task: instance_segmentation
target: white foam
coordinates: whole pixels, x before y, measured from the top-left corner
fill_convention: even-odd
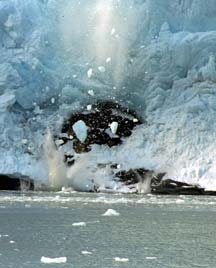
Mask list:
[[[117,262],[127,262],[130,260],[127,258],[122,258],[116,257],[113,259]]]
[[[67,261],[67,257],[52,258],[42,256],[41,258],[41,262],[44,263],[48,263],[46,264],[53,263],[59,264],[62,263],[66,263]]]
[[[85,222],[76,222],[72,224],[72,226],[79,227],[83,227],[87,225]]]
[[[102,216],[118,216],[121,214],[116,211],[112,209],[108,209]]]

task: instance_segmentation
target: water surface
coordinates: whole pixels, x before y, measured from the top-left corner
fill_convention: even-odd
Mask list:
[[[216,261],[216,234],[215,230],[216,214],[216,197],[204,196],[154,196],[124,195],[73,193],[16,193],[0,192],[0,267],[5,268],[9,267],[16,268],[26,267],[31,268],[49,267],[100,268],[126,267],[131,268],[186,268],[203,267],[214,268]],[[58,257],[67,257],[67,264],[44,264],[40,261],[42,256],[53,258]],[[120,217],[102,217],[103,213],[110,208],[120,212]],[[129,259],[128,262],[115,262],[116,257]],[[72,223],[85,222],[87,226],[72,226]],[[83,255],[81,251],[90,251],[92,255]]]

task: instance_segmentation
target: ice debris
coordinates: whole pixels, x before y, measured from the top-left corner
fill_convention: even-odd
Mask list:
[[[116,211],[112,209],[108,209],[102,216],[118,216],[121,214]]]
[[[48,263],[46,264],[53,263],[59,264],[62,263],[66,263],[67,261],[67,257],[52,258],[42,256],[41,258],[41,262],[44,263]]]
[[[86,226],[86,223],[84,222],[76,222],[71,225],[77,227],[82,227]]]
[[[80,252],[84,255],[92,255],[92,252],[86,251],[85,251]]]
[[[94,96],[95,95],[93,90],[88,90],[88,93],[90,96]]]
[[[87,71],[87,75],[89,79],[92,77],[93,73],[93,69],[91,68]]]
[[[116,257],[113,259],[117,262],[127,262],[130,260],[127,258],[122,258]]]
[[[87,110],[90,111],[91,111],[92,107],[92,105],[87,105]]]
[[[99,66],[98,69],[101,73],[104,73],[106,70],[104,66]]]

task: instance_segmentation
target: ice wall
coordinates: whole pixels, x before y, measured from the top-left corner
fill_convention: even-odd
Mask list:
[[[43,163],[42,146],[47,126],[57,133],[64,117],[69,113],[99,98],[114,98],[135,109],[147,120],[148,125],[137,130],[131,138],[120,148],[116,148],[110,153],[104,148],[96,149],[91,153],[94,163],[102,159],[120,163],[125,167],[145,167],[166,171],[171,178],[197,183],[209,188],[216,188],[215,171],[215,153],[216,79],[215,61],[216,49],[216,6],[214,0],[84,0],[79,1],[61,0],[0,0],[0,124],[1,146],[0,173],[7,174],[17,173],[30,176],[38,180],[47,178],[47,171]],[[94,98],[88,95],[88,89],[93,89],[95,93]],[[88,70],[92,70],[92,76],[88,76]]]

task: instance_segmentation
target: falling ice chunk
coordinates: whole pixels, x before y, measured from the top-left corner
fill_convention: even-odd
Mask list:
[[[90,111],[91,111],[92,107],[92,105],[87,105],[87,110]]]
[[[66,263],[67,261],[67,257],[52,258],[42,256],[41,258],[41,262],[44,263],[48,263],[46,264],[51,263],[57,263],[55,264]]]
[[[104,66],[99,66],[98,69],[101,73],[104,73],[106,70]]]
[[[127,262],[130,260],[127,258],[122,258],[116,257],[113,259],[117,262]]]
[[[111,58],[109,56],[106,60],[107,63],[111,62]]]
[[[121,214],[116,211],[112,209],[108,209],[102,216],[118,216]]]
[[[114,35],[116,31],[115,27],[114,29],[113,27],[110,33],[112,35]]]
[[[113,122],[110,124],[110,128],[113,134],[115,135],[117,131],[118,127],[118,122]]]
[[[28,143],[28,140],[26,139],[22,139],[21,142],[24,146],[25,145]]]
[[[84,143],[87,137],[87,133],[88,127],[86,125],[84,121],[80,120],[76,122],[72,127],[74,132],[75,132],[76,136],[80,141],[80,142]]]
[[[93,73],[93,71],[91,67],[87,72],[87,75],[89,79],[92,77]]]
[[[82,227],[86,226],[86,223],[84,222],[75,222],[77,223],[73,223],[72,226],[78,227]]]
[[[93,90],[88,90],[88,93],[90,96],[94,96],[95,95]]]

